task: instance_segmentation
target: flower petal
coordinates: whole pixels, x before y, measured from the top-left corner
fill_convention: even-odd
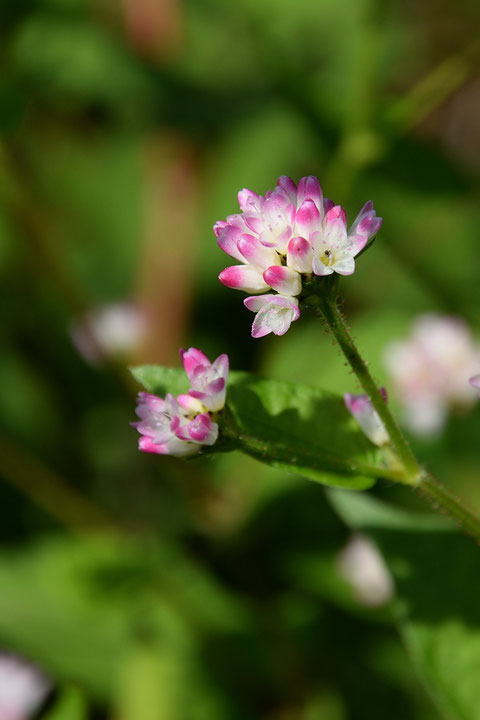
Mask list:
[[[217,243],[222,250],[232,257],[244,263],[244,259],[238,248],[238,241],[244,232],[244,229],[228,224],[224,228],[219,230],[217,237]]]
[[[261,196],[248,189],[245,188],[239,191],[237,196],[240,207],[242,211],[248,210],[249,211],[260,211]]]
[[[266,284],[260,271],[249,265],[233,266],[224,269],[218,276],[220,281],[226,286],[232,288],[241,290],[252,293],[262,293],[269,289],[269,286]]]
[[[277,185],[282,189],[288,198],[290,202],[296,206],[297,200],[297,187],[294,181],[289,177],[284,175],[279,177]]]
[[[218,375],[226,380],[228,376],[229,368],[229,359],[228,355],[224,353],[217,357],[215,361],[212,364],[212,368]]]
[[[241,236],[238,242],[238,248],[244,259],[253,264],[258,266],[263,269],[264,268],[281,263],[281,259],[278,253],[272,248],[266,247],[256,238],[247,234]]]
[[[197,453],[200,449],[200,445],[185,441],[174,436],[167,443],[159,444],[155,444],[149,438],[143,437],[139,439],[139,450],[150,453],[175,456],[176,457],[185,457]]]
[[[354,249],[353,255],[356,256],[365,246],[369,239],[367,235],[361,235],[353,234],[355,235],[348,234],[348,241]]]
[[[210,417],[206,412],[202,414],[198,415],[189,423],[183,426],[177,431],[176,435],[179,439],[196,443],[203,445],[213,445],[218,437],[218,425],[212,421]]]
[[[210,363],[207,357],[198,349],[192,347],[187,350],[183,349],[183,348],[179,350],[179,354],[184,366],[184,368],[190,380],[195,369],[199,365],[209,367]]]
[[[312,271],[313,249],[310,243],[302,237],[291,238],[287,248],[287,266],[301,273],[311,273]]]
[[[165,454],[165,450],[161,450],[166,446],[162,445],[155,444],[151,438],[145,436],[141,436],[138,441],[138,446],[139,450],[149,453],[158,454]]]
[[[296,234],[305,238],[308,239],[311,233],[321,229],[321,217],[319,209],[313,200],[309,199],[310,200],[305,200],[297,211],[295,221],[295,230]]]
[[[323,196],[321,187],[318,179],[314,176],[308,176],[301,178],[298,184],[297,199],[297,207],[300,207],[305,200],[312,200],[320,211],[322,213],[323,205]]]
[[[345,226],[347,222],[346,215],[345,211],[342,206],[336,205],[329,209],[325,217],[325,223],[328,224],[339,218],[340,218]]]
[[[271,295],[260,298],[248,298],[243,302],[248,308],[254,311],[258,311],[252,326],[252,336],[256,338],[262,337],[271,332],[278,335],[282,335],[286,333],[292,322],[298,319],[300,312],[296,298],[286,297],[279,295]],[[257,302],[260,300],[264,301],[261,303]]]
[[[215,223],[213,227],[214,233],[217,238],[219,238],[218,237],[222,231],[228,224],[226,221],[222,221],[220,220]]]
[[[331,199],[327,198],[323,198],[323,203],[324,217],[328,212],[328,211],[334,207],[334,203]]]
[[[300,294],[302,287],[301,275],[290,267],[276,265],[268,268],[263,274],[263,278],[267,284],[282,295],[293,296]]]
[[[313,273],[318,276],[326,276],[334,273],[333,268],[324,264],[321,260],[319,256],[315,254],[313,260],[312,265]]]
[[[377,217],[373,205],[373,201],[368,201],[360,211],[351,227],[349,231],[349,235],[363,235],[367,237],[367,240],[375,235],[381,227],[383,221],[382,218]]]
[[[201,413],[205,411],[205,407],[201,400],[194,397],[190,394],[181,394],[177,396],[177,400],[180,405],[188,414],[192,414]]]
[[[334,251],[342,247],[347,247],[347,235],[345,223],[342,218],[333,216],[329,220],[327,213],[323,234],[323,240],[327,248]]]
[[[334,271],[339,274],[345,276],[353,274],[355,270],[355,261],[353,257],[353,248],[347,248],[336,257],[335,261],[331,266]]]

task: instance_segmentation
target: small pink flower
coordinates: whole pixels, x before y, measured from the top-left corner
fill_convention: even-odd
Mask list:
[[[375,409],[373,407],[370,400],[366,394],[357,394],[345,393],[344,398],[346,407],[355,418],[366,436],[377,446],[381,446],[389,443],[390,439],[384,425]],[[386,403],[387,399],[386,391],[382,387],[381,392]]]
[[[296,298],[279,295],[265,295],[257,297],[253,296],[245,299],[244,304],[250,310],[257,313],[252,326],[252,337],[257,338],[262,337],[272,332],[277,335],[282,335],[286,333],[293,321],[297,320],[300,315],[299,307]]]
[[[199,443],[203,445],[213,445],[217,439],[218,435],[218,425],[212,421],[210,415],[206,413],[197,414],[195,418],[185,425],[179,427],[176,433],[177,437],[185,441]]]
[[[377,218],[373,209],[372,212],[375,220],[370,223],[369,227],[372,232],[358,232],[358,219],[347,233],[347,224],[345,212],[341,206],[334,206],[326,213],[321,230],[316,231],[309,237],[314,248],[313,271],[316,275],[322,276],[331,274],[335,272],[342,275],[351,275],[355,269],[354,257],[362,250],[370,237],[377,232],[382,222],[381,218]],[[361,227],[366,230],[366,223]],[[368,202],[366,207],[372,204]]]
[[[220,411],[225,405],[226,385],[229,369],[229,360],[227,354],[222,354],[212,363],[199,351],[194,348],[187,350],[180,350],[180,355],[191,384],[188,396],[192,399],[200,402],[205,410],[212,412]],[[178,401],[182,403],[184,396]]]
[[[357,236],[369,238],[374,236],[379,230],[382,224],[382,218],[378,218],[375,213],[372,201],[368,201],[361,210],[350,229],[348,234],[352,237]]]
[[[381,226],[382,218],[377,218],[371,202],[365,204],[348,232],[345,210],[324,197],[318,179],[313,176],[302,177],[297,186],[288,176],[281,176],[275,189],[262,196],[246,189],[239,191],[238,198],[241,212],[215,224],[214,229],[219,247],[243,264],[228,267],[220,273],[219,279],[226,286],[254,294],[260,294],[272,289],[284,297],[301,295],[302,277],[325,276],[335,272],[342,275],[353,274],[355,267],[354,258]],[[282,302],[273,307],[270,300],[269,318],[273,320],[271,329],[267,331],[266,311],[253,323],[252,332],[256,338],[271,332],[282,334],[295,318],[292,314],[289,322],[284,322],[288,314],[279,312]],[[276,327],[280,316],[284,320]]]

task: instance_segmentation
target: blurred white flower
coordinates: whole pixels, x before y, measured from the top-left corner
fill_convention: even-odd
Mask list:
[[[27,720],[33,716],[45,699],[51,688],[51,683],[43,673],[35,666],[16,656],[0,652],[0,720]]]
[[[404,423],[413,432],[425,435],[439,433],[446,422],[448,411],[454,406],[467,407],[474,402],[476,395],[469,382],[469,378],[477,372],[480,365],[480,345],[476,343],[464,321],[460,318],[430,314],[426,314],[417,318],[413,325],[410,335],[406,340],[393,342],[385,348],[384,360],[391,377],[393,394],[399,399],[404,409]]]
[[[70,334],[72,341],[80,355],[88,362],[92,364],[98,364],[108,359],[128,357],[138,346],[145,337],[147,330],[147,318],[140,308],[131,303],[121,302],[102,306],[90,312],[82,319],[73,323],[70,329]]]
[[[351,586],[358,601],[367,606],[374,607],[384,604],[391,599],[394,593],[394,587],[392,578],[375,544],[365,536],[361,534],[354,534],[346,546],[338,555],[336,561],[337,571]]]

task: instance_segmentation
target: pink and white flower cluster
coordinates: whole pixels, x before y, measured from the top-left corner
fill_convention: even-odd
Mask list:
[[[461,318],[431,314],[427,314],[418,317],[414,323],[409,338],[394,342],[387,346],[384,355],[385,363],[392,379],[393,391],[403,406],[405,424],[414,432],[421,435],[431,435],[440,432],[446,421],[449,410],[458,407],[466,408],[475,401],[475,393],[469,382],[480,366],[480,346],[473,338],[469,329]]]
[[[238,197],[241,213],[229,216],[226,221],[219,221],[213,226],[219,247],[242,264],[228,267],[220,273],[219,279],[226,286],[254,294],[243,301],[247,308],[257,313],[252,328],[252,335],[257,338],[271,333],[283,335],[300,315],[298,296],[302,293],[302,277],[326,276],[335,272],[341,275],[351,275],[355,268],[355,257],[378,231],[383,221],[377,217],[372,202],[367,202],[348,231],[345,210],[324,197],[317,177],[311,176],[303,177],[297,185],[288,176],[281,176],[275,189],[261,196],[247,189],[240,190]],[[262,294],[272,290],[278,294]]]
[[[163,398],[144,392],[139,392],[136,413],[141,420],[132,424],[142,436],[139,440],[139,449],[145,452],[185,457],[199,452],[203,445],[213,445],[218,438],[218,425],[212,420],[212,414],[219,412],[225,406],[226,384],[229,367],[229,360],[226,354],[220,355],[212,364],[199,349],[191,348],[187,350],[180,350],[180,356],[191,385],[189,391],[176,397],[170,394]]]

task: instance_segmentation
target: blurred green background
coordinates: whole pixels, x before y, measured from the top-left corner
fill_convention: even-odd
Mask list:
[[[285,337],[252,341],[242,295],[221,286],[216,275],[229,261],[216,245],[211,224],[237,210],[236,192],[245,186],[263,194],[282,175],[317,174],[327,196],[344,205],[350,220],[370,198],[385,223],[374,248],[359,260],[357,273],[343,283],[346,313],[377,378],[386,381],[380,353],[387,342],[406,334],[414,316],[427,310],[463,316],[479,335],[480,130],[479,11],[478,0],[403,2],[395,0],[59,0],[6,0],[1,4],[0,149],[1,402],[0,411],[0,646],[36,661],[50,674],[56,687],[42,716],[51,720],[373,720],[436,719],[441,717],[413,668],[389,608],[364,608],[335,571],[335,559],[352,532],[319,487],[236,454],[187,462],[139,454],[133,421],[136,386],[125,365],[146,362],[179,365],[178,347],[196,345],[212,358],[227,351],[233,367],[344,392],[357,386],[329,338],[314,321],[303,317]],[[480,506],[479,407],[464,416],[451,418],[442,438],[413,442],[423,460],[479,510]],[[97,307],[116,302],[134,302],[148,318],[148,332],[122,357],[89,364],[71,343],[72,327]],[[371,493],[409,508],[426,508],[410,493],[383,485]]]

